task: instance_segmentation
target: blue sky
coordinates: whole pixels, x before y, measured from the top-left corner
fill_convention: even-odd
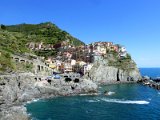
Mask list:
[[[0,5],[0,12],[1,10],[0,19],[0,24],[7,24],[34,23],[39,23],[43,22],[50,21],[54,23],[58,26],[86,43],[97,41],[111,41],[117,44],[121,44],[125,46],[132,57],[136,62],[139,67],[160,67],[160,55],[159,51],[160,41],[160,0],[1,0]]]

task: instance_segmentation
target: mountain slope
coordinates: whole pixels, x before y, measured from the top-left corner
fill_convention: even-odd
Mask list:
[[[24,34],[28,40],[28,41],[37,42],[41,42],[41,41],[45,43],[46,44],[55,44],[55,43],[63,41],[68,40],[76,46],[83,44],[84,44],[83,42],[72,36],[68,33],[67,32],[62,30],[59,28],[54,24],[50,22],[44,22],[46,23],[34,24],[22,24],[16,25],[6,26],[6,30],[8,30],[10,32],[19,32]]]
[[[54,45],[58,43],[60,43],[64,41],[69,41],[69,44],[71,44],[75,46],[78,46],[84,44],[84,43],[79,40],[76,38],[75,38],[65,31],[64,31],[59,28],[54,24],[49,22],[45,22],[47,23],[33,24],[26,24],[12,25],[8,26],[2,25],[0,27],[0,71],[5,71],[9,69],[13,69],[14,64],[13,66],[12,64],[10,54],[22,54],[26,52],[30,52],[34,53],[38,55],[37,52],[33,51],[30,51],[30,50],[27,45],[27,44],[31,42],[38,43],[42,42],[47,45],[50,44]],[[54,54],[56,50],[55,51],[51,50],[46,52],[40,55],[51,55]]]

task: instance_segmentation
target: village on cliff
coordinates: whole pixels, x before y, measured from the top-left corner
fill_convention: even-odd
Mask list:
[[[125,47],[117,44],[115,45],[114,46],[113,42],[96,42],[86,45],[74,46],[74,45],[69,43],[69,41],[63,41],[63,42],[53,45],[50,44],[46,45],[41,42],[39,43],[32,42],[27,44],[29,48],[33,51],[48,50],[53,50],[57,49],[58,51],[56,54],[56,56],[50,56],[46,58],[42,57],[41,60],[45,62],[45,64],[50,68],[54,70],[52,71],[63,73],[76,72],[81,74],[82,75],[86,74],[92,67],[94,62],[100,60],[104,59],[110,52],[113,52],[117,54],[119,59],[123,59],[123,58],[127,57],[127,52]]]

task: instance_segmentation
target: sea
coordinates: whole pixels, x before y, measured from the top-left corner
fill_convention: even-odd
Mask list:
[[[31,116],[32,120],[160,120],[160,91],[154,89],[149,87],[138,84],[117,84],[115,85],[100,86],[99,89],[99,95],[97,96],[92,96],[82,95],[67,97],[59,97],[47,99],[39,100],[34,100],[33,102],[26,104],[27,111],[30,116]],[[149,76],[153,78],[160,77],[160,68],[140,68],[140,71],[143,76]],[[103,94],[105,90],[110,91],[108,97]]]

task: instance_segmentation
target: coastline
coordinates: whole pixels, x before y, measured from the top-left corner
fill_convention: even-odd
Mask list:
[[[57,83],[54,84],[39,84],[42,82],[40,81],[37,82],[34,78],[36,77],[33,74],[29,73],[24,73],[26,74],[21,74],[13,75],[3,76],[3,80],[0,81],[0,85],[5,84],[3,87],[3,93],[5,100],[4,98],[4,103],[1,104],[1,110],[0,115],[2,120],[6,120],[8,119],[12,120],[13,119],[29,120],[31,119],[29,115],[27,113],[27,109],[26,111],[25,105],[31,102],[37,101],[38,100],[52,98],[62,96],[66,96],[85,95],[97,95],[97,92],[98,86],[102,85],[117,84],[126,83],[124,82],[113,82],[102,84],[104,83],[95,83],[90,80],[85,79],[80,81],[80,83],[75,83],[71,82],[69,83],[65,83],[64,80],[58,81],[52,81]],[[70,86],[77,86],[73,91],[70,87]],[[55,89],[55,84],[58,86],[58,89]],[[134,83],[132,82],[126,82],[129,83]],[[7,97],[6,94],[6,93],[8,93]],[[1,78],[2,80],[2,75]],[[19,85],[20,83],[20,87]]]
[[[52,98],[60,96],[72,96],[82,94],[89,94],[96,93],[97,91],[98,86],[96,84],[89,80],[82,80],[78,83],[72,83],[74,82],[67,83],[63,80],[59,81],[53,81],[57,83],[53,84],[41,84],[40,85],[41,81],[36,81],[34,78],[33,74],[29,73],[28,74],[24,74],[10,75],[0,76],[1,80],[0,81],[0,93],[2,96],[0,99],[0,116],[1,120],[29,120],[31,119],[27,112],[25,105],[28,103],[43,99]],[[71,86],[75,86],[73,85],[75,85],[76,86],[72,91]],[[58,88],[55,88],[55,84],[58,85],[56,87]]]
[[[46,76],[38,75],[36,75],[32,73],[18,73],[9,75],[1,75],[0,78],[0,90],[1,94],[0,102],[3,101],[0,105],[1,106],[0,116],[2,120],[13,120],[17,119],[24,120],[29,120],[31,119],[26,110],[25,105],[28,102],[33,102],[38,99],[43,99],[52,98],[60,96],[65,96],[86,95],[97,95],[98,86],[105,85],[117,84],[132,83],[136,83],[140,75],[138,70],[131,71],[130,75],[136,79],[130,80],[131,79],[127,80],[128,76],[125,71],[120,70],[116,68],[104,66],[102,66],[99,69],[101,70],[97,73],[96,69],[92,71],[90,74],[92,79],[89,78],[85,76],[81,78],[80,78],[78,82],[74,81],[65,81],[65,78],[58,79],[54,79],[49,82],[48,80],[45,80]],[[2,106],[6,106],[5,108]]]

